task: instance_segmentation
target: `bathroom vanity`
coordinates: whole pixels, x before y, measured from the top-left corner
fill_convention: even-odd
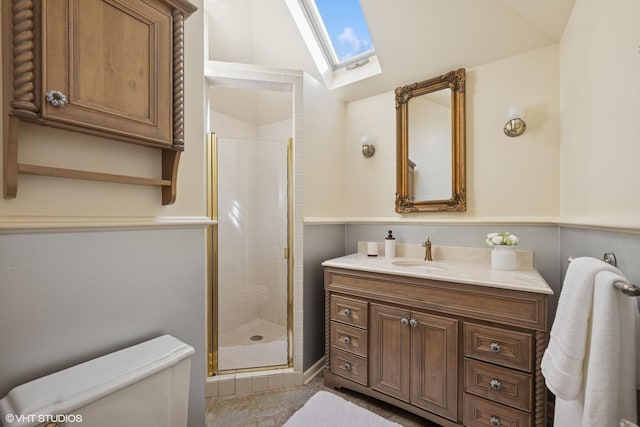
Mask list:
[[[487,262],[448,261],[425,262],[418,258],[371,258],[361,252],[324,262],[326,361],[324,376],[325,385],[348,388],[395,405],[444,426],[544,426],[546,422],[546,389],[540,367],[541,358],[547,342],[547,296],[553,292],[541,276],[531,268],[508,271],[492,270]]]

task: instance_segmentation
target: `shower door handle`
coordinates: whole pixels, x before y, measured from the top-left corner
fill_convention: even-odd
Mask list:
[[[289,259],[289,249],[290,248],[286,247],[284,249],[284,259],[287,260]]]

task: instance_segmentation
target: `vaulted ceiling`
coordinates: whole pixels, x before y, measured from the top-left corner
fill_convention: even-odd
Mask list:
[[[399,86],[426,79],[460,67],[469,68],[546,46],[558,43],[576,0],[360,0],[382,68],[382,74],[334,90],[337,96],[346,101],[352,101],[392,90]],[[206,0],[209,38],[209,59],[254,64],[280,68],[303,69],[321,81],[319,74],[301,37],[284,0]]]

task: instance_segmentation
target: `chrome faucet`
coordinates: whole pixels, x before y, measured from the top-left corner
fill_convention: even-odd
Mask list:
[[[428,236],[426,241],[422,243],[422,247],[424,247],[426,248],[425,252],[425,256],[424,260],[427,261],[433,261],[431,247],[432,246],[430,240]]]

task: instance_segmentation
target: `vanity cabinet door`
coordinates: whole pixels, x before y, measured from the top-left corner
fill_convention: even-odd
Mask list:
[[[156,1],[110,0],[43,0],[42,5],[42,117],[47,121],[102,134],[111,134],[143,141],[151,145],[171,146],[173,133],[172,11],[166,4]]]
[[[458,321],[454,319],[432,315],[412,312],[411,325],[411,403],[426,410],[455,421],[457,417],[458,383],[457,374],[458,352]]]
[[[410,368],[411,330],[409,323],[411,312],[408,310],[379,304],[370,303],[370,341],[369,346],[370,380],[371,388],[407,402],[410,400]]]

